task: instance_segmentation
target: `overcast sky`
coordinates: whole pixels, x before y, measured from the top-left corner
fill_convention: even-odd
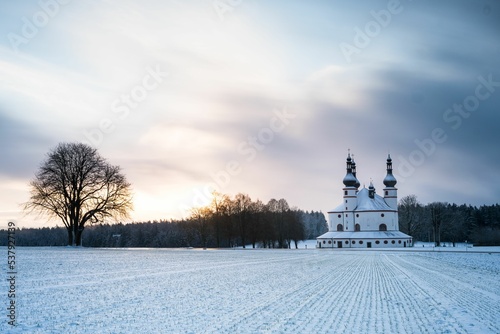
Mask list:
[[[381,194],[387,154],[392,153],[400,197],[414,193],[422,203],[441,201],[476,205],[500,203],[500,1],[358,1],[354,2],[281,0],[93,1],[43,0],[0,2],[0,228],[13,219],[21,226],[33,225],[33,217],[23,216],[19,205],[30,197],[28,184],[47,153],[60,142],[86,142],[94,146],[112,164],[121,166],[134,190],[134,221],[182,217],[190,206],[204,204],[204,192],[214,187],[232,196],[241,191],[254,199],[284,198],[299,209],[329,211],[341,202],[347,149],[355,155],[360,183],[368,185],[371,179]]]

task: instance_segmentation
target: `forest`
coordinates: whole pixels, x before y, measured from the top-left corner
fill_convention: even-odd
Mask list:
[[[435,202],[424,205],[419,203],[415,195],[408,195],[400,200],[398,204],[400,230],[405,233],[410,235],[417,241],[421,241],[434,242],[436,246],[440,246],[441,242],[449,242],[453,243],[466,241],[477,246],[487,246],[500,245],[500,204],[488,205],[477,207],[464,204],[460,205],[443,202]]]
[[[82,235],[82,245],[88,247],[206,247],[227,248],[233,247],[274,248],[295,248],[300,240],[312,239],[328,230],[324,214],[320,212],[306,212],[297,208],[290,208],[285,199],[272,199],[266,204],[259,200],[253,201],[248,195],[240,193],[231,198],[227,195],[219,194],[214,194],[212,201],[209,205],[199,208],[192,208],[189,218],[178,220],[165,220],[142,222],[136,222],[128,224],[116,223],[96,223],[86,227]],[[60,246],[67,245],[67,232],[65,227],[45,227],[43,228],[24,228],[16,230],[16,245],[21,246]],[[7,242],[7,231],[0,230],[0,246]]]
[[[248,195],[239,193],[232,198],[227,195],[215,194],[211,203],[207,207],[193,208],[189,218],[177,220],[161,220],[126,224],[120,223],[95,223],[86,228],[82,236],[82,245],[86,247],[200,247],[219,248],[242,247],[265,248],[295,248],[299,241],[315,238],[328,230],[325,215],[318,211],[307,212],[294,207],[290,208],[285,199],[272,199],[266,203],[259,200],[252,200]],[[437,247],[443,242],[467,242],[477,246],[500,245],[500,205],[481,206],[461,205],[439,202],[424,204],[419,203],[415,195],[409,195],[399,200],[399,223],[401,231],[410,235],[417,241],[434,242]],[[43,227],[16,229],[16,245],[21,246],[67,246],[67,232],[65,227]],[[0,245],[5,246],[7,242],[7,230],[0,230]]]

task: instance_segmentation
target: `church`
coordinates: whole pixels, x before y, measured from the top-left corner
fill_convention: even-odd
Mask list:
[[[372,182],[368,188],[364,187],[360,190],[360,183],[356,176],[356,163],[348,152],[346,163],[347,173],[343,180],[343,203],[334,209],[328,212],[329,220],[329,231],[317,238],[317,248],[400,248],[412,246],[412,237],[399,231],[397,199],[397,188],[395,188],[397,181],[393,174],[392,165],[392,160],[389,153],[386,163],[386,169],[387,173],[383,181],[385,187],[383,191],[383,197],[377,194]]]

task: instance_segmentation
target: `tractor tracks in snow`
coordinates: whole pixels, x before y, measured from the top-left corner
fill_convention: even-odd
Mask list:
[[[397,257],[391,255],[390,259],[394,267],[402,273],[411,273],[411,282],[419,287],[420,295],[427,295],[428,299],[421,301],[425,305],[440,310],[445,318],[454,317],[457,323],[464,323],[463,319],[472,317],[475,321],[468,321],[463,325],[466,332],[489,333],[500,333],[500,295],[492,293],[489,286],[478,286],[469,282],[471,273],[462,273],[462,278],[456,274],[454,267],[441,261],[431,261],[427,258],[412,257],[411,260],[401,256]],[[492,286],[499,292],[499,284],[497,280]],[[454,275],[446,274],[454,271]]]

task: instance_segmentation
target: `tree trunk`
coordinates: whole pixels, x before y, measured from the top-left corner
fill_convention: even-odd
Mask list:
[[[77,229],[75,233],[75,246],[81,246],[81,241],[83,229]]]
[[[441,246],[440,233],[440,225],[435,225],[434,228],[434,238],[436,248]]]
[[[69,228],[67,229],[68,235],[68,246],[73,246],[73,232],[71,228]]]

